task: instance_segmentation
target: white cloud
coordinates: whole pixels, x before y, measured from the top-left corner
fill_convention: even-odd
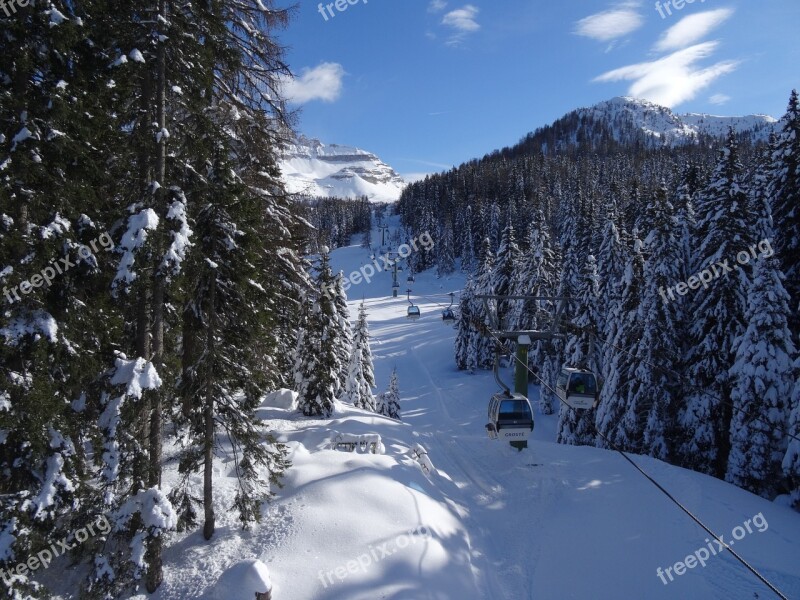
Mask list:
[[[434,13],[435,12],[439,12],[445,9],[447,2],[444,0],[431,0],[428,7],[428,12]]]
[[[723,105],[727,103],[731,100],[730,96],[723,94],[714,94],[709,98],[709,102],[715,105]]]
[[[453,28],[462,32],[473,32],[478,30],[480,26],[475,19],[479,11],[479,9],[472,5],[465,5],[464,7],[451,11],[444,15],[442,20],[442,24]]]
[[[675,25],[666,30],[654,47],[656,51],[671,51],[686,47],[699,41],[733,15],[734,10],[727,8],[693,14],[682,19]]]
[[[714,54],[719,42],[712,41],[699,44],[677,51],[658,60],[630,65],[606,72],[593,80],[597,82],[633,81],[629,89],[629,95],[650,100],[664,106],[673,107],[692,99],[703,89],[720,77],[735,70],[739,61],[722,61],[704,69],[696,63]]]
[[[473,33],[481,28],[476,19],[479,9],[472,5],[468,4],[459,9],[453,10],[445,14],[442,20],[442,25],[449,27],[456,30],[448,39],[445,43],[449,46],[458,46],[468,34]]]
[[[599,41],[606,42],[625,36],[640,28],[645,21],[636,9],[639,3],[628,2],[616,6],[615,8],[586,17],[576,23],[575,34],[591,38]]]
[[[288,101],[300,104],[315,100],[321,100],[327,102],[333,102],[339,98],[342,88],[342,80],[345,72],[343,66],[337,63],[325,62],[311,69],[305,67],[299,77],[285,79],[283,83],[283,92]]]

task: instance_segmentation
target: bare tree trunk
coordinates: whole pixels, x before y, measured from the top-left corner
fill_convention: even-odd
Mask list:
[[[200,325],[192,304],[188,303],[184,306],[182,329],[182,352],[181,356],[182,378],[182,387],[186,390],[181,397],[182,413],[185,418],[189,419],[192,411],[194,398],[190,390],[195,389],[194,378],[198,375],[191,370],[195,366],[198,356],[198,332]]]
[[[158,373],[162,373],[164,349],[164,306],[166,281],[160,267],[163,251],[163,244],[157,241],[155,248],[155,256],[153,277],[152,318],[152,361]],[[154,390],[150,421],[150,454],[148,483],[150,487],[161,487],[163,389]],[[159,132],[166,130],[166,55],[165,44],[167,39],[166,32],[159,32],[159,43],[157,53],[156,102],[157,124]],[[149,593],[154,593],[160,586],[163,581],[162,554],[163,548],[163,535],[149,539],[146,558],[148,566],[146,588]],[[155,192],[155,208],[161,220],[165,217],[166,144],[167,136],[159,134],[156,157],[156,180],[160,186]],[[168,17],[167,0],[159,0],[159,21],[166,24]],[[164,236],[158,236],[158,240],[162,240]]]
[[[207,343],[206,352],[210,362],[206,367],[204,419],[205,430],[204,445],[204,537],[207,541],[213,536],[215,529],[215,517],[213,507],[213,450],[215,429],[214,421],[213,363],[215,359],[214,340],[216,332],[216,272],[212,270],[208,301]]]
[[[142,396],[142,405],[135,424],[136,434],[144,452],[138,453],[134,459],[134,478],[133,487],[138,490],[144,488],[149,477],[148,459],[150,443],[150,392]],[[149,289],[145,286],[141,286],[138,291],[138,302],[136,308],[136,351],[138,357],[146,358],[150,356],[150,306]]]

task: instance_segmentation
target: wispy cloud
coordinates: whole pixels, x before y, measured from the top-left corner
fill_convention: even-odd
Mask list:
[[[409,158],[401,158],[397,160],[401,160],[419,164],[433,167],[440,170],[448,170],[454,167],[452,164],[446,164],[417,159]]]
[[[442,24],[464,32],[472,32],[478,30],[480,27],[476,20],[479,9],[472,5],[465,5],[464,7],[449,12],[443,16]]]
[[[473,5],[467,4],[461,8],[453,10],[445,14],[442,20],[442,25],[449,27],[456,31],[448,38],[447,45],[455,46],[460,44],[467,35],[481,29],[477,19],[479,9]]]
[[[669,107],[673,107],[690,100],[720,77],[735,70],[739,61],[722,61],[704,69],[697,63],[712,55],[718,46],[718,42],[710,41],[679,50],[658,60],[626,66],[604,73],[593,80],[597,82],[632,81],[628,94],[638,98],[644,98]]]
[[[676,24],[665,31],[654,47],[656,51],[671,51],[687,47],[699,41],[733,15],[734,10],[729,7],[690,15],[682,19]]]
[[[617,5],[611,9],[585,17],[577,22],[574,33],[603,42],[608,42],[627,35],[643,26],[644,20],[637,10],[638,2],[627,2]]]
[[[283,83],[283,91],[285,96],[289,101],[300,104],[315,100],[321,100],[327,102],[333,102],[339,98],[342,90],[342,80],[345,73],[344,68],[338,63],[325,62],[313,68],[304,68],[299,77],[285,79]]]
[[[434,13],[436,12],[440,12],[446,8],[447,2],[444,0],[430,0],[428,8],[428,12]]]
[[[723,105],[727,103],[731,100],[730,96],[723,94],[713,94],[709,99],[709,103],[716,105]]]

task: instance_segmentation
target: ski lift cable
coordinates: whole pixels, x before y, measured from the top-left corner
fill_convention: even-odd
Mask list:
[[[758,414],[751,414],[746,410],[737,406],[718,395],[711,392],[706,389],[699,386],[689,384],[690,389],[700,390],[704,394],[716,400],[721,404],[727,406],[749,418],[748,424],[754,421],[757,421],[773,430],[781,433],[796,441],[800,442],[800,438],[780,426],[765,422]],[[631,356],[651,367],[666,373],[672,374],[682,381],[688,381],[685,377],[676,371],[667,367],[659,366],[639,357],[629,350],[618,346],[612,342],[603,339],[599,336],[595,336],[601,343],[607,345]],[[582,331],[592,333],[590,328],[575,326],[567,323],[564,328],[576,331]]]
[[[610,448],[619,454],[681,510],[706,532],[725,547],[730,554],[780,598],[784,600],[789,600],[781,591],[726,543],[723,538],[719,536],[685,506],[641,467],[626,453],[599,431],[593,422],[592,427],[599,437],[603,439]],[[521,365],[545,387],[558,398],[561,403],[570,408],[558,395],[555,390],[518,358],[515,354],[513,359]],[[502,342],[486,325],[480,324],[496,342],[502,346]]]

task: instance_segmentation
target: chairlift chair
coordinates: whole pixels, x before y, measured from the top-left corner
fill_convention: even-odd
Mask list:
[[[442,315],[442,319],[445,324],[453,323],[456,319],[454,312],[452,309],[454,298],[454,293],[449,293],[450,299],[450,305],[443,310]]]
[[[489,422],[486,426],[490,439],[497,439],[510,442],[527,442],[531,435],[534,428],[533,413],[530,402],[527,397],[519,393],[504,392],[495,393],[491,398],[488,409]]]
[[[596,376],[592,371],[569,367],[565,367],[561,372],[556,383],[556,391],[559,398],[571,408],[581,410],[594,408],[599,400],[599,388]]]
[[[412,302],[410,298],[410,294],[412,290],[409,288],[407,291],[407,300],[409,304],[407,311],[407,315],[408,319],[412,320],[416,320],[420,318],[420,311],[419,307]]]

